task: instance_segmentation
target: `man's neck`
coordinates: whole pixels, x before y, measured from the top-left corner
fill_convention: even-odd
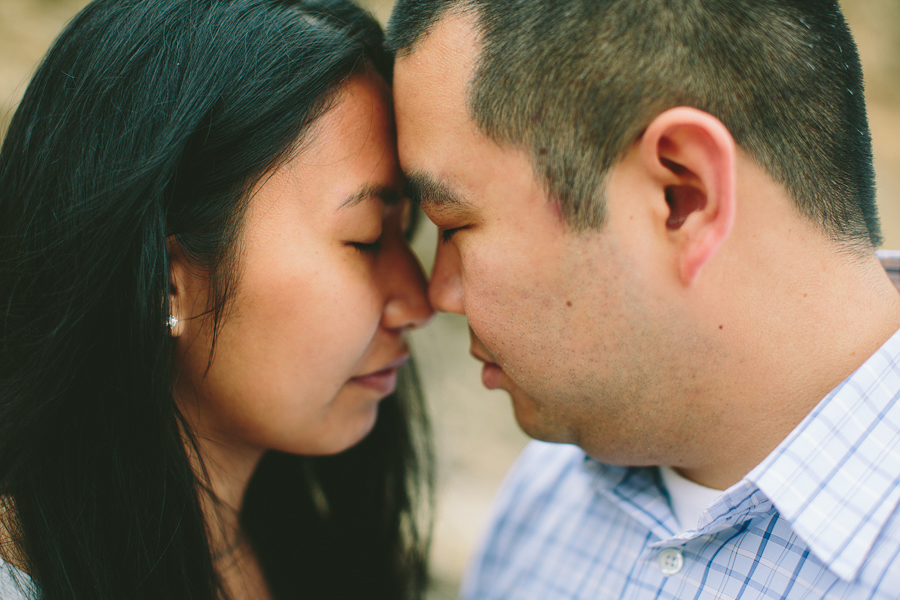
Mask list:
[[[705,448],[695,448],[693,459],[677,466],[683,475],[707,487],[724,489],[740,480],[772,451],[831,390],[848,378],[900,328],[900,297],[875,256],[858,258],[839,253],[820,254],[797,247],[779,249],[782,261],[757,259],[758,264],[780,266],[754,272],[752,266],[733,283],[730,315],[741,315],[729,325],[733,332],[727,350],[728,358],[714,377],[718,398],[715,405],[722,408],[720,422],[726,425],[704,440]]]

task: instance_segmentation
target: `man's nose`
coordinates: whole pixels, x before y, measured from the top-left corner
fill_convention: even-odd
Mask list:
[[[461,279],[461,262],[459,252],[455,244],[445,243],[439,238],[433,270],[428,292],[432,306],[437,310],[450,313],[465,314]]]

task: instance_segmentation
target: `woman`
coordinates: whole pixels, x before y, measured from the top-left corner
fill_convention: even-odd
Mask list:
[[[96,0],[70,23],[37,72],[10,126],[0,157],[0,563],[0,592],[17,597],[57,599],[415,598],[423,593],[425,537],[418,525],[420,498],[430,480],[416,395],[393,396],[398,370],[408,357],[403,334],[431,318],[423,276],[404,239],[408,208],[402,201],[389,102],[390,59],[381,50],[381,30],[371,18],[344,0]]]

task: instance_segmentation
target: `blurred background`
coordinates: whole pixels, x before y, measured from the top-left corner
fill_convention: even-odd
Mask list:
[[[429,328],[416,334],[412,341],[424,382],[433,424],[438,462],[438,491],[432,559],[433,582],[431,598],[437,600],[455,598],[462,572],[485,523],[492,496],[512,461],[527,441],[515,423],[506,393],[485,391],[480,384],[480,364],[468,355],[469,342],[465,318],[441,314]],[[880,211],[885,238],[884,248],[900,249],[900,0],[843,0],[842,5],[856,37],[866,77],[868,108],[873,139]],[[0,133],[1,137],[34,69],[62,27],[88,1],[84,0],[0,0]],[[427,270],[431,267],[436,231],[426,220],[414,244]],[[387,21],[394,0],[360,0],[383,24]]]

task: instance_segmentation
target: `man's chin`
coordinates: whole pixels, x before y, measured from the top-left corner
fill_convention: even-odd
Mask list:
[[[510,395],[516,420],[521,429],[530,437],[538,440],[555,443],[572,443],[571,436],[565,434],[569,431],[564,427],[559,427],[557,421],[552,413],[541,410],[541,403],[536,401],[516,383],[505,372],[498,364],[486,361],[480,353],[472,352],[475,356],[484,362],[482,373],[482,383],[487,389],[494,390],[498,389],[506,391]]]
[[[493,389],[503,389],[509,393],[516,421],[523,432],[533,439],[554,443],[572,443],[571,436],[566,435],[567,430],[556,426],[556,420],[548,416],[545,411],[541,410],[541,405],[508,378],[504,374],[505,384]]]

